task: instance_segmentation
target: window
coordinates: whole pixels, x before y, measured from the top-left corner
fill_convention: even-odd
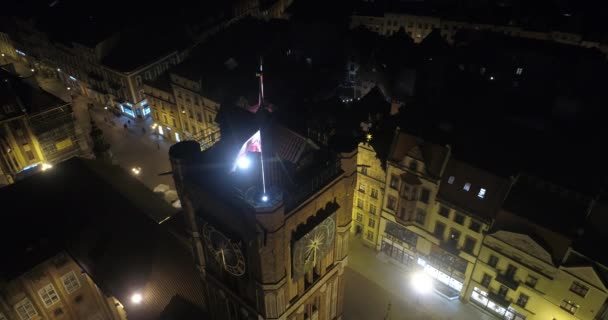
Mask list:
[[[358,200],[357,198],[357,207],[363,209],[364,204],[363,200],[359,198]]]
[[[459,224],[462,225],[464,224],[465,216],[460,214],[456,213],[454,217],[454,221]]]
[[[371,197],[375,199],[379,198],[378,197],[378,190],[373,188],[371,190]]]
[[[367,240],[372,241],[373,241],[374,237],[374,233],[371,231],[367,231],[367,235],[366,236]]]
[[[375,227],[375,220],[373,218],[369,218],[368,223],[368,227],[373,228]]]
[[[423,225],[425,224],[426,216],[426,211],[422,209],[417,209],[415,220],[416,223]]]
[[[60,300],[52,284],[48,284],[48,285],[39,290],[38,293],[41,298],[43,301],[46,307],[48,307],[54,304]]]
[[[463,190],[468,191],[470,190],[471,184],[467,182],[467,184],[466,182],[463,188]]]
[[[35,160],[33,159],[35,158],[33,152],[29,150],[25,152],[27,153],[26,154],[29,161]]]
[[[525,282],[525,284],[532,288],[534,288],[536,285],[538,281],[538,279],[532,276],[528,276]]]
[[[530,298],[526,295],[522,293],[521,292],[516,302],[517,305],[523,308],[525,308],[527,303],[529,299]]]
[[[469,229],[478,233],[480,232],[481,228],[481,224],[479,222],[472,220],[469,226]]]
[[[357,213],[356,219],[358,222],[362,222],[363,220],[363,215],[361,213]]]
[[[455,247],[458,244],[461,233],[457,230],[452,228],[451,230],[450,228],[450,232],[449,236],[448,241],[451,245]]]
[[[208,115],[208,118],[207,119],[209,124],[211,124],[215,121],[214,120],[212,115]]]
[[[448,179],[448,183],[451,184],[453,184],[455,180],[455,177],[454,176],[450,176]]]
[[[463,248],[463,252],[464,251],[472,255],[475,248],[476,243],[476,239],[475,239],[471,237],[466,237],[465,240]]]
[[[361,167],[361,173],[365,175],[369,174],[368,173],[368,168],[366,167]]]
[[[486,274],[484,274],[481,283],[481,285],[487,288],[488,288],[492,279],[492,277],[490,275]]]
[[[391,178],[390,183],[390,187],[394,189],[398,189],[399,183],[399,177],[395,175],[392,175]]]
[[[37,312],[31,302],[28,298],[25,298],[15,305],[15,309],[22,320],[26,320],[33,319],[36,315],[37,317]]]
[[[387,207],[388,209],[395,210],[396,206],[396,198],[392,196],[388,196]]]
[[[359,192],[365,193],[365,188],[366,186],[362,183],[360,183],[359,186],[358,191],[359,189]]]
[[[420,197],[420,201],[426,204],[430,203],[429,202],[430,194],[430,190],[423,188],[421,190]]]
[[[589,288],[582,284],[576,281],[574,281],[571,286],[570,288],[570,292],[571,291],[582,297],[585,297],[589,290]]]
[[[522,75],[523,71],[523,68],[519,67],[516,69],[516,75]]]
[[[72,271],[62,276],[61,279],[67,292],[71,293],[80,288],[80,284],[74,272]]]
[[[434,235],[440,239],[442,241],[444,236],[446,225],[440,222],[436,222],[436,223],[434,231]]]
[[[176,125],[176,121],[173,117],[172,119],[173,127],[177,127]]]
[[[482,188],[481,188],[477,196],[482,199],[485,198],[486,193],[486,189]]]
[[[498,258],[496,256],[492,255],[491,254],[488,260],[488,265],[489,265],[495,268],[496,267],[498,262]]]
[[[399,217],[400,219],[404,219],[405,215],[405,208],[402,207],[400,210]]]
[[[410,164],[409,168],[413,171],[417,171],[418,167],[418,163],[414,160],[413,159],[410,163]]]
[[[572,314],[575,314],[579,307],[580,306],[571,301],[567,300],[563,300],[560,305],[561,308]]]
[[[449,218],[450,209],[446,207],[442,206],[440,206],[439,211],[439,215],[440,215],[446,218]]]
[[[369,213],[373,215],[377,214],[376,213],[376,209],[375,205],[371,204],[370,203],[369,209]]]
[[[514,266],[510,264],[509,264],[506,271],[506,276],[512,278],[514,278],[517,271],[517,268]]]
[[[502,285],[501,285],[498,291],[498,295],[503,296],[501,297],[506,297],[508,293],[508,289],[509,290],[506,286]]]
[[[200,112],[197,112],[197,121],[202,122],[203,120],[202,121],[202,116]]]

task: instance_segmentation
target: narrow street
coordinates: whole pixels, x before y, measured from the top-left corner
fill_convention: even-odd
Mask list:
[[[351,320],[472,320],[476,319],[489,320],[496,320],[493,316],[475,307],[471,303],[463,304],[458,300],[450,301],[433,292],[421,294],[414,290],[411,285],[411,273],[405,271],[389,262],[381,253],[363,245],[362,240],[351,235],[349,246],[349,260],[345,275],[344,320]],[[387,306],[391,304],[389,312]]]

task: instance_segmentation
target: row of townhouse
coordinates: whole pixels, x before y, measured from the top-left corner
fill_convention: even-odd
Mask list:
[[[435,280],[435,291],[448,299],[459,299],[464,302],[470,302],[502,319],[608,319],[607,305],[608,293],[608,268],[577,251],[576,244],[582,233],[579,227],[590,213],[592,199],[525,175],[514,178],[503,178],[454,158],[450,147],[429,143],[397,129],[384,165],[379,159],[370,141],[359,144],[357,160],[358,170],[352,217],[352,232],[359,236],[365,244],[383,253],[389,261],[407,270],[422,270]],[[563,217],[573,216],[563,221]]]
[[[115,108],[124,114],[136,118],[146,117],[150,111],[145,99],[143,82],[153,80],[162,74],[172,66],[181,62],[187,55],[188,51],[187,47],[167,47],[165,51],[159,49],[157,56],[143,55],[133,50],[133,43],[137,41],[137,34],[131,30],[124,32],[117,31],[105,37],[89,38],[81,43],[76,41],[67,42],[53,41],[45,31],[36,29],[33,22],[15,19],[14,28],[0,37],[0,53],[4,63],[16,62],[25,64],[38,75],[59,80],[67,89],[90,98],[101,104]]]
[[[407,14],[390,13],[386,13],[378,16],[362,15],[353,15],[351,18],[351,28],[363,26],[370,30],[379,34],[389,36],[403,28],[408,35],[418,44],[435,29],[440,30],[442,37],[450,43],[454,43],[454,37],[457,32],[461,30],[482,30],[498,32],[515,37],[540,40],[552,41],[560,43],[575,45],[587,48],[596,48],[608,54],[608,44],[601,43],[593,40],[586,39],[581,35],[576,33],[556,31],[551,31],[547,32],[530,30],[517,26],[503,25],[498,25],[451,20],[438,17]]]
[[[171,141],[178,142],[182,140],[196,140],[208,147],[220,140],[220,133],[216,118],[220,108],[220,103],[215,101],[203,94],[201,81],[182,73],[170,72],[169,74],[153,82],[145,84],[145,94],[152,109],[151,113],[154,121],[154,129],[158,133]]]

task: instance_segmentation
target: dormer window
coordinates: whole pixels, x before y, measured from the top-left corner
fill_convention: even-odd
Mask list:
[[[467,184],[466,182],[463,188],[465,191],[469,191],[471,186],[471,184],[467,182]]]
[[[417,171],[418,165],[416,161],[411,161],[410,164],[409,168],[413,171]]]
[[[455,177],[454,176],[450,176],[448,179],[448,183],[451,184],[453,184],[455,180]]]
[[[485,198],[486,193],[486,189],[482,188],[481,188],[477,196],[482,199]]]

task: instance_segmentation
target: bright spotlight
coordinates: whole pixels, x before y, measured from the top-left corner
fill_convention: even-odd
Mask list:
[[[249,158],[245,156],[241,156],[237,161],[237,166],[241,169],[246,169],[249,167],[250,163],[250,162]]]
[[[267,195],[263,195],[261,198],[262,201],[264,202],[268,201],[268,196]]]
[[[36,70],[32,68],[31,71],[32,72],[34,72]]]
[[[43,163],[41,167],[41,170],[44,171],[45,171],[52,168],[53,167],[52,165],[47,163]]]
[[[140,304],[143,299],[142,295],[139,293],[134,293],[131,297],[131,301],[136,304]]]
[[[136,175],[139,175],[141,172],[141,168],[139,167],[134,167],[130,170]]]
[[[411,283],[415,290],[419,292],[420,293],[427,293],[431,291],[433,287],[432,279],[429,276],[423,272],[418,272],[412,275]]]

